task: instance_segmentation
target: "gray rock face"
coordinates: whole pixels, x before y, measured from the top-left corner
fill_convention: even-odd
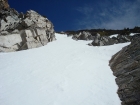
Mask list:
[[[21,32],[21,36],[23,45],[21,48],[22,50],[34,48],[46,45],[48,42],[48,38],[47,38],[45,30],[41,29],[37,29],[33,30],[34,29],[30,30],[24,30]]]
[[[0,36],[0,46],[2,47],[6,47],[4,48],[8,47],[6,48],[11,47],[14,45],[22,42],[22,40],[20,36],[20,34],[10,34],[12,35]]]
[[[93,40],[95,38],[88,32],[83,31],[83,32],[78,33],[80,34],[73,35],[73,36],[72,39],[77,40]],[[72,36],[72,35],[68,35],[71,36]]]
[[[72,36],[72,39],[77,40],[93,40],[93,42],[88,44],[88,45],[92,46],[90,45],[95,46],[104,46],[116,44],[121,43],[130,42],[133,38],[133,36],[127,35],[120,35],[119,33],[117,37],[103,36],[101,36],[98,32],[96,33],[97,32],[91,33],[87,30],[88,31],[82,31],[84,30],[77,32],[70,33],[72,32],[68,33],[70,32],[66,32],[67,36]]]
[[[36,12],[32,10],[28,11],[27,12],[24,16],[26,18],[22,18],[22,20],[21,24],[23,27],[24,29],[24,27],[27,28],[29,27],[34,28],[39,28],[37,27],[41,28],[45,28],[47,30],[48,29],[49,30],[53,28],[53,26],[51,22],[46,18],[40,15]]]
[[[92,43],[93,46],[99,46],[103,45],[103,42],[99,41],[101,40],[101,38],[100,34],[96,33],[98,34],[94,37],[94,41]]]
[[[130,42],[130,37],[129,36],[119,35],[117,36],[118,42],[122,43],[129,42]]]
[[[92,43],[90,43],[94,46],[103,46],[116,44],[121,43],[130,42],[134,37],[139,36],[140,36],[140,35],[129,36],[127,35],[118,35],[117,37],[113,37],[111,38],[108,36],[102,36],[96,35]]]
[[[100,46],[111,45],[116,43],[118,42],[114,40],[107,36],[105,36],[101,37],[100,34],[97,33],[97,34],[94,38],[93,42],[91,44],[94,46]]]
[[[0,31],[4,31],[13,30],[17,27],[20,21],[20,19],[18,17],[18,12],[15,10],[10,8],[6,10],[1,10],[0,13],[1,17],[0,15]]]
[[[140,37],[134,38],[130,45],[123,48],[123,49],[113,56],[109,63],[110,66],[113,72],[113,73],[117,78],[116,77],[116,82],[119,87],[118,92],[117,92],[119,96],[121,101],[122,101],[122,105],[140,105]]]
[[[22,50],[39,47],[42,46],[46,45],[49,42],[56,40],[55,36],[54,32],[55,33],[53,24],[45,17],[42,16],[36,12],[32,10],[28,11],[27,12],[26,14],[20,13],[19,13],[15,10],[8,7],[7,6],[6,10],[3,4],[3,8],[0,9],[0,52],[5,52]],[[7,0],[3,0],[1,1],[5,1]]]
[[[117,37],[113,37],[111,38],[108,36],[102,36],[98,33],[94,35],[93,36],[90,32],[86,31],[88,32],[85,31],[83,31],[78,34],[73,34],[75,35],[68,34],[68,36],[72,36],[72,39],[77,40],[93,40],[93,42],[87,45],[98,46],[103,46],[116,44],[121,43],[130,42],[131,41],[133,37],[128,35],[118,35]]]

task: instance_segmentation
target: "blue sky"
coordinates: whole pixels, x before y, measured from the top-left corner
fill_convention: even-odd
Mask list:
[[[22,12],[26,13],[27,10],[34,10],[41,14],[41,15],[45,15],[54,25],[55,30],[58,31],[74,30],[85,29],[102,28],[111,29],[115,29],[132,28],[136,26],[140,26],[140,0],[38,0],[40,1],[32,0],[19,0],[21,1],[13,0],[8,0],[11,8],[15,8],[18,12]]]

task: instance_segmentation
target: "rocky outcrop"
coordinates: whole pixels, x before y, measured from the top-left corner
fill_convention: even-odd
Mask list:
[[[116,77],[116,82],[119,87],[118,92],[117,92],[119,96],[121,101],[122,101],[122,105],[140,105],[140,37],[135,37],[137,38],[133,38],[133,40],[130,45],[123,48],[123,49],[113,56],[109,63],[110,66],[113,72],[113,73],[117,78]]]
[[[108,36],[116,34],[123,35],[129,35],[131,33],[140,33],[140,27],[137,27],[137,26],[131,29],[127,28],[125,28],[120,30],[116,29],[118,30],[108,29],[86,29],[74,31],[65,31],[65,35],[66,34],[69,36],[73,35],[72,36],[80,33],[81,32],[86,31],[84,32],[88,32],[93,36],[94,36],[98,33],[102,36]]]
[[[91,33],[84,31],[82,32],[78,33],[80,34],[70,35],[67,36],[73,36],[72,39],[77,40],[93,40],[94,38],[95,37],[91,35]]]
[[[5,52],[22,50],[39,47],[42,46],[46,45],[49,42],[56,40],[55,37],[55,33],[53,24],[45,17],[32,10],[29,11],[28,10],[26,14],[20,13],[18,13],[15,9],[9,8],[9,6],[7,2],[7,0],[2,0],[0,1],[2,4],[1,3],[0,16],[0,52]]]
[[[118,38],[113,37],[113,38],[108,37],[110,36],[99,36],[101,35],[97,33],[97,34],[94,38],[93,42],[91,44],[94,46],[100,46],[111,45],[119,43],[120,42],[116,39]]]
[[[6,0],[0,0],[0,10],[3,9],[8,9],[9,7],[8,1]]]
[[[72,39],[77,40],[93,40],[93,42],[88,44],[88,45],[93,46],[104,46],[116,44],[121,43],[131,42],[135,36],[140,36],[140,34],[137,34],[140,32],[140,28],[138,27],[133,28],[135,29],[130,29],[118,30],[114,30],[98,29],[85,30],[73,31],[69,31],[63,32],[63,34],[67,34],[68,38],[70,36],[72,36]]]
[[[124,43],[129,42],[135,38],[135,37],[140,36],[140,34],[135,34],[134,36],[126,35],[117,35],[117,37],[102,36],[99,36],[101,35],[97,33],[96,37],[95,35],[93,42],[89,45],[98,46],[103,46],[116,44],[120,43]]]
[[[16,29],[16,26],[17,28],[20,21],[20,18],[18,18],[19,14],[16,10],[9,8],[7,9],[2,9],[0,12],[0,32],[5,31],[14,31],[12,30]]]
[[[67,32],[63,32],[63,34],[67,34],[68,38],[70,36],[72,36],[72,39],[77,40],[93,40],[93,42],[88,44],[90,46],[104,46],[116,44],[121,43],[132,42],[130,41],[134,39],[134,37],[139,36],[140,36],[140,34],[136,33],[133,33],[133,35],[129,34],[123,34],[125,35],[117,34],[111,36],[105,35],[101,35],[100,33],[102,32],[98,33],[92,31],[92,32],[91,34],[90,30],[86,30],[88,31],[81,31]]]

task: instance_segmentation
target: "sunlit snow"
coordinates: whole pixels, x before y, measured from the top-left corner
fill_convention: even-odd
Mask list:
[[[118,44],[109,46],[105,46],[99,47],[88,46],[89,41],[77,41],[73,40],[65,35],[56,34],[57,40],[52,42],[45,46],[38,48],[28,50],[9,53],[0,53],[0,105],[120,105],[121,103],[119,98],[116,92],[118,87],[115,82],[115,77],[114,77],[110,68],[108,65],[111,56],[121,49],[130,43]]]
[[[118,34],[115,34],[108,37],[112,38],[115,37],[117,38]]]

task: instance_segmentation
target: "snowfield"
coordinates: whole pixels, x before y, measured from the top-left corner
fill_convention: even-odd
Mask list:
[[[118,44],[109,46],[95,47],[86,45],[91,41],[75,41],[65,35],[60,34],[56,34],[57,40],[47,44],[49,45],[38,48],[23,51],[8,53],[0,53],[0,105],[122,105],[116,92],[118,88],[115,82],[115,77],[114,77],[110,68],[108,65],[112,55],[119,51],[123,47],[130,43]]]
[[[112,38],[115,37],[117,38],[118,34],[115,34],[108,37]]]

